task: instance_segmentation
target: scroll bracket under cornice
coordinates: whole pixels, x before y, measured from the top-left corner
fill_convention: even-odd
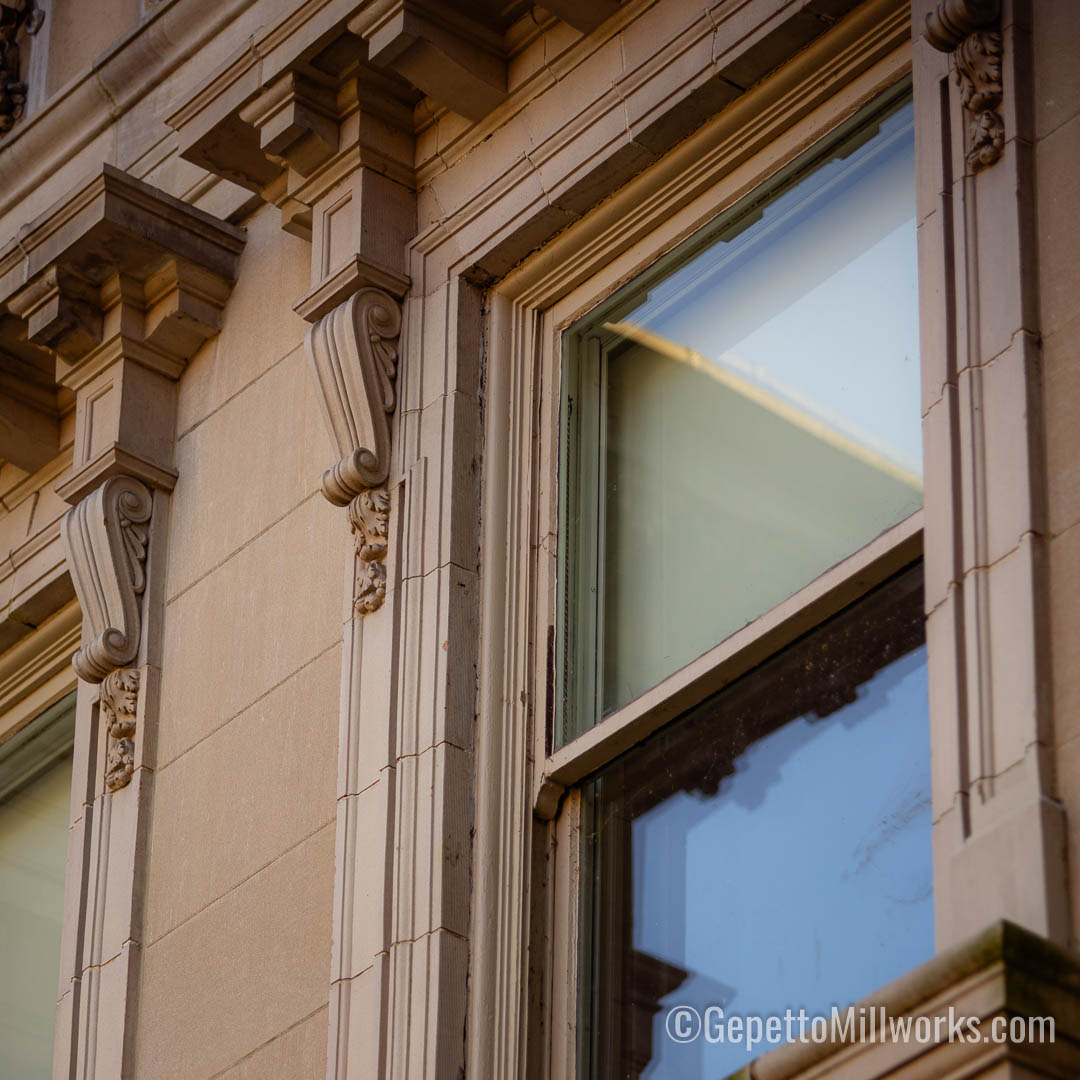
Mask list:
[[[967,118],[967,130],[965,138],[965,159],[968,170],[973,173],[996,162],[1002,155],[1005,139],[1004,121],[999,110],[1003,101],[1001,14],[1000,0],[942,0],[927,17],[923,36],[934,49],[953,55],[955,65],[955,76],[961,92],[961,102]]]
[[[366,285],[316,321],[304,339],[327,429],[341,458],[322,476],[323,495],[334,505],[348,506],[350,527],[354,536],[358,569],[354,605],[358,613],[367,614],[379,609],[385,597],[390,496],[385,486],[390,473],[391,419],[396,406],[396,382],[402,314],[398,300],[384,289]]]
[[[153,506],[153,493],[139,480],[128,476],[112,476],[69,511],[61,521],[61,536],[71,576],[84,618],[83,645],[72,660],[78,676],[89,682],[101,683],[115,670],[133,665],[139,654],[142,631],[142,600],[146,585],[146,563]]]

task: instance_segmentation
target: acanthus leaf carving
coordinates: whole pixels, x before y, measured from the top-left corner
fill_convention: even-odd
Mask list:
[[[117,669],[106,676],[102,684],[100,700],[109,738],[106,767],[105,784],[108,789],[114,792],[130,783],[134,770],[134,745],[140,677],[139,669],[130,667]]]
[[[357,555],[359,562],[354,607],[358,612],[366,614],[375,611],[382,605],[386,590],[386,571],[385,560],[388,548],[388,531],[390,504],[390,495],[384,487],[360,493],[349,505],[349,520],[354,535]]]
[[[396,300],[381,289],[369,287],[359,291],[312,326],[307,335],[306,344],[329,433],[341,458],[322,478],[323,495],[333,504],[347,507],[356,548],[357,566],[354,607],[360,614],[374,613],[383,603],[386,591],[390,496],[385,487],[390,468],[390,422],[396,404],[395,383],[402,312]]]
[[[20,33],[32,35],[39,30],[44,19],[44,12],[31,0],[9,0],[0,4],[0,135],[6,134],[22,116],[25,108],[27,86],[21,79],[22,60],[19,42]]]
[[[112,671],[129,666],[138,656],[141,631],[141,598],[146,585],[145,564],[154,496],[141,481],[125,476],[112,476],[62,518],[61,534],[75,590],[88,628],[88,640],[72,659],[77,674],[87,682],[101,683]]]
[[[1004,122],[998,110],[1003,100],[1002,67],[1002,39],[998,27],[1000,16],[1000,0],[944,0],[927,16],[924,37],[935,49],[954,54],[956,81],[960,88],[962,105],[967,115],[965,162],[972,173],[1000,159],[1005,139]]]
[[[310,327],[305,340],[327,426],[341,460],[324,474],[322,484],[325,497],[335,505],[346,506],[362,492],[381,485],[388,478],[390,458],[390,419],[395,407],[395,383],[402,312],[396,300],[381,289],[364,288]]]
[[[1004,144],[1004,121],[997,110],[1002,101],[1002,51],[1001,34],[986,30],[973,32],[956,49],[956,79],[961,88],[961,101],[968,114],[968,133],[966,155],[967,167],[973,171],[994,163],[1001,155]]]

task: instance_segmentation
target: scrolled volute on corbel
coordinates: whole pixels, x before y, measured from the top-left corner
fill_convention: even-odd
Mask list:
[[[1000,17],[1000,0],[943,0],[926,17],[925,38],[934,48],[944,52],[953,52],[968,35],[997,23]]]
[[[322,476],[322,492],[333,505],[348,506],[358,563],[354,605],[356,612],[367,615],[382,606],[386,591],[386,565],[390,497],[385,487],[390,471],[391,419],[396,403],[395,383],[402,318],[399,302],[384,290],[370,286],[362,288],[311,326],[305,340],[326,424],[341,459]]]
[[[1003,98],[1002,69],[1002,40],[1000,32],[1001,0],[943,0],[927,16],[923,37],[936,49],[954,55],[956,80],[961,90],[961,103],[968,117],[965,153],[966,165],[974,172],[997,161],[1002,154],[1005,139],[1004,122],[998,110]]]
[[[112,671],[132,665],[138,655],[141,631],[141,601],[146,582],[145,565],[153,503],[152,493],[141,481],[127,476],[112,476],[65,515],[61,524],[61,536],[74,586],[84,617],[84,645],[73,657],[73,665],[80,678],[92,683],[101,683]]]
[[[323,495],[335,505],[345,506],[363,492],[384,484],[390,471],[390,420],[396,404],[395,383],[402,312],[397,301],[382,289],[363,288],[309,328],[305,339],[327,427],[341,459],[322,476]]]

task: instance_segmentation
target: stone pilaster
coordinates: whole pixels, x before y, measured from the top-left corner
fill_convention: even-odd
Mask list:
[[[915,8],[914,76],[917,124],[919,274],[926,462],[926,595],[931,697],[936,918],[939,947],[949,946],[994,919],[1008,918],[1063,945],[1068,939],[1064,813],[1054,774],[1047,621],[1046,512],[1034,234],[1028,9],[1027,0],[925,0]]]
[[[72,467],[56,488],[72,508],[61,522],[61,537],[82,616],[82,642],[73,662],[80,681],[75,785],[87,791],[78,827],[72,830],[77,877],[66,884],[78,918],[65,924],[57,1045],[64,1075],[82,1078],[131,1076],[133,1031],[131,1023],[142,939],[142,886],[152,788],[169,492],[178,478],[173,464],[176,382],[192,354],[216,332],[235,277],[244,233],[106,165],[98,175],[26,229],[17,246],[0,256],[0,351],[34,360],[37,372],[52,370],[52,401],[74,402],[76,417]]]

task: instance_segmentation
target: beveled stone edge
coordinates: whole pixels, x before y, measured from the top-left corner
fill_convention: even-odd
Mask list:
[[[1017,1003],[1013,984],[1017,975],[1022,975],[1080,997],[1080,959],[1044,938],[1008,920],[999,920],[854,1003],[852,1008],[885,1008],[886,1015],[896,1017],[914,1013],[919,1007],[947,994],[953,988],[982,974],[1003,976],[999,1009],[1015,1008]],[[846,1047],[863,1045],[856,1042],[831,1042],[817,1044],[810,1043],[788,1044],[767,1052],[733,1076],[753,1080],[792,1080]],[[917,1052],[924,1053],[934,1047],[918,1045]]]

